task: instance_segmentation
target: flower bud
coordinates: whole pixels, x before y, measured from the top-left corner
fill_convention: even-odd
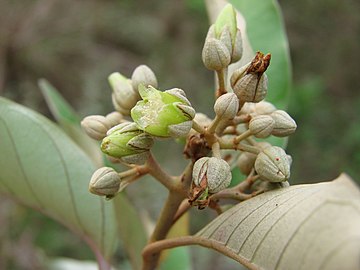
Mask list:
[[[116,111],[110,113],[105,116],[107,123],[112,127],[117,125],[121,123],[124,119],[123,120],[123,115],[120,113]]]
[[[120,185],[121,179],[118,173],[113,169],[109,167],[102,167],[94,172],[91,178],[89,185],[89,191],[94,194],[101,196],[105,196],[109,198],[115,196],[119,189]]]
[[[141,164],[145,162],[149,154],[149,151],[153,144],[153,138],[149,135],[138,129],[135,123],[127,123],[123,123],[116,126],[109,130],[106,137],[102,140],[101,149],[104,153],[113,157],[118,158],[127,163]]]
[[[140,65],[134,70],[131,78],[133,89],[138,92],[138,87],[141,83],[142,84],[146,87],[150,85],[157,89],[158,84],[157,79],[154,73],[148,66],[144,65]]]
[[[208,158],[210,157],[203,157],[195,162],[192,175],[193,183],[197,186],[202,186],[204,181],[206,182],[206,187],[209,193],[216,193],[228,187],[230,184],[232,176],[230,167],[228,163],[222,159],[214,157]]]
[[[282,148],[275,146],[265,148],[262,152],[261,151],[258,155],[255,162],[255,169],[260,178],[267,181],[272,182],[280,182],[287,181],[290,176],[290,166],[289,161],[285,152]]]
[[[237,161],[237,165],[242,173],[245,175],[251,174],[250,173],[255,163],[256,157],[257,157],[255,154],[246,152],[243,152],[240,156]]]
[[[228,93],[221,95],[216,101],[214,106],[214,110],[217,116],[222,119],[224,120],[228,120],[233,119],[236,115],[238,111],[239,107],[239,101],[237,97],[234,93]]]
[[[255,103],[245,102],[243,106],[241,108],[239,114],[254,114],[255,112]]]
[[[274,182],[264,181],[260,179],[259,179],[255,181],[251,187],[251,191],[254,192],[260,191],[265,192],[278,189],[289,187],[290,185],[288,181],[280,182]]]
[[[202,59],[204,64],[207,69],[217,71],[227,67],[230,64],[231,58],[230,54],[226,46],[220,41],[214,38],[206,38],[204,46],[202,52]]]
[[[254,136],[258,138],[265,138],[271,135],[275,122],[271,116],[265,115],[257,115],[250,120],[249,125],[249,129]]]
[[[112,74],[107,78],[111,86],[113,91],[112,96],[112,101],[114,106],[116,110],[125,115],[130,115],[130,110],[134,107],[136,103],[140,98],[139,94],[134,90],[132,86],[131,81],[119,73],[117,72]]]
[[[255,104],[255,114],[260,115],[266,115],[270,114],[276,110],[276,108],[272,103],[264,101],[260,101],[260,102]]]
[[[96,140],[102,140],[106,135],[107,131],[110,127],[109,123],[105,117],[100,115],[92,115],[84,118],[81,122],[81,126],[88,136]]]
[[[264,56],[262,53],[258,52],[255,57],[250,64],[246,65],[239,69],[234,71],[230,79],[230,82],[235,94],[236,94],[241,102],[259,102],[264,99],[267,93],[268,84],[268,80],[266,74],[264,73],[269,65],[271,56],[268,54]]]
[[[160,91],[151,86],[146,88],[140,85],[139,92],[143,100],[139,101],[131,111],[131,116],[140,129],[154,136],[163,137],[183,137],[187,135],[192,127],[192,120],[195,116],[195,112],[190,103],[182,93],[184,92],[174,89],[163,92]]]
[[[215,37],[224,43],[228,49],[231,57],[231,64],[237,61],[241,58],[243,49],[242,46],[242,40],[240,31],[237,27],[236,12],[232,5],[228,3],[222,10],[218,16],[215,22],[214,27],[214,33]]]
[[[289,136],[290,134],[294,133],[297,127],[296,123],[289,115],[289,114],[282,110],[277,110],[270,114],[272,115],[271,116],[275,122],[274,128],[272,132],[272,135],[276,136],[281,137]]]

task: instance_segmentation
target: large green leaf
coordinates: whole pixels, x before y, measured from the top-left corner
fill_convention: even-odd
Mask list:
[[[26,205],[35,208],[65,225],[85,239],[98,256],[102,254],[106,257],[110,257],[113,251],[116,240],[116,225],[112,203],[106,202],[102,199],[89,193],[87,188],[90,177],[96,168],[82,150],[55,125],[44,117],[33,111],[0,97],[0,191],[10,195]]]
[[[193,240],[187,241],[187,244],[196,244],[215,249],[238,261],[251,269],[360,269],[359,259],[360,249],[360,191],[350,178],[342,174],[338,179],[331,182],[295,186],[265,193],[245,202],[240,203],[215,219],[197,234]]]
[[[141,269],[142,261],[142,255],[141,257],[142,250],[147,243],[147,237],[144,226],[141,221],[139,214],[128,199],[124,193],[117,195],[113,200],[114,205],[115,207],[118,227],[118,231],[119,235],[123,242],[124,247],[127,252],[133,268],[135,270]]]
[[[93,161],[98,166],[102,165],[102,156],[98,143],[88,137],[80,127],[80,118],[73,109],[70,105],[52,85],[48,81],[44,79],[40,79],[38,84],[43,94],[51,112],[60,125],[70,138],[72,138],[84,151]]]

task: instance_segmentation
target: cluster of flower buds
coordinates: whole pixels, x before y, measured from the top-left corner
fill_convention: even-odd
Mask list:
[[[272,103],[264,100],[268,91],[268,79],[265,73],[270,64],[271,55],[258,52],[248,64],[228,74],[228,66],[242,58],[242,39],[240,31],[237,26],[236,12],[229,3],[221,12],[213,25],[211,25],[207,34],[202,53],[202,59],[206,68],[217,72],[219,89],[214,106],[215,119],[211,119],[202,113],[196,113],[183,90],[176,88],[163,91],[159,91],[156,77],[151,69],[144,65],[137,67],[129,79],[119,73],[113,73],[108,77],[112,90],[112,99],[116,112],[103,116],[96,115],[87,117],[82,121],[83,128],[90,137],[101,141],[101,150],[106,154],[132,167],[148,165],[147,161],[155,138],[185,138],[185,156],[191,160],[192,176],[189,186],[189,202],[201,209],[209,205],[212,196],[228,188],[231,182],[234,162],[243,174],[256,179],[253,189],[258,188],[266,190],[273,188],[286,186],[290,175],[291,157],[281,148],[260,140],[271,136],[284,137],[291,135],[298,128],[295,122],[285,111],[277,109]],[[121,190],[122,176],[110,168],[104,167],[95,172],[91,180],[89,189],[92,193],[110,198]],[[226,85],[229,76],[230,86]]]

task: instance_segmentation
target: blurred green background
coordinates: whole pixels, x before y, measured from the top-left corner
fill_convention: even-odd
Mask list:
[[[129,76],[137,65],[146,64],[154,70],[158,78],[161,89],[173,87],[183,88],[189,96],[195,109],[212,115],[213,93],[213,74],[204,68],[201,61],[201,51],[208,26],[207,14],[202,0],[173,1],[163,0],[120,1],[110,0],[75,1],[71,0],[0,0],[0,94],[51,117],[37,84],[38,78],[45,78],[55,85],[80,115],[105,114],[112,110],[110,88],[107,83],[107,77],[111,72],[118,71]],[[305,1],[289,0],[280,0],[290,44],[294,83],[288,110],[298,123],[298,130],[290,139],[287,151],[293,156],[292,176],[291,183],[308,183],[334,179],[341,172],[346,172],[356,180],[360,181],[360,173],[357,166],[360,162],[360,85],[358,64],[360,60],[358,52],[360,41],[360,2],[355,0],[343,2],[332,0]],[[47,256],[67,256],[82,259],[92,258],[90,251],[77,239],[65,231],[62,227],[34,212],[21,207],[7,198],[0,197],[0,269],[40,269],[44,249]],[[178,168],[178,162],[173,160],[168,165],[171,171]],[[207,265],[217,265],[219,261],[209,261]],[[182,150],[174,146],[174,152]],[[165,162],[166,156],[160,160]]]

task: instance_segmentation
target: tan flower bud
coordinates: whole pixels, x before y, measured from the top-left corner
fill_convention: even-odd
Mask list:
[[[202,52],[202,59],[205,66],[207,68],[210,70],[221,70],[229,65],[231,60],[230,54],[226,46],[220,41],[214,38],[209,38],[204,41],[206,42],[205,43]]]
[[[239,29],[237,29],[235,43],[233,47],[233,49],[231,57],[231,63],[234,63],[241,59],[241,58],[243,54],[243,46],[241,33]]]
[[[121,123],[124,119],[123,120],[123,115],[120,113],[116,111],[110,113],[105,116],[107,123],[112,127],[117,125]]]
[[[278,189],[289,187],[290,185],[288,181],[280,182],[274,182],[264,181],[260,179],[256,180],[251,187],[251,191],[255,192],[260,190],[265,192]]]
[[[255,103],[245,102],[243,106],[241,108],[239,113],[242,114],[251,114],[255,113]]]
[[[249,129],[255,137],[260,138],[265,138],[271,135],[275,122],[272,118],[271,116],[265,115],[259,115],[252,118],[249,123]]]
[[[255,104],[255,114],[260,115],[266,115],[270,114],[276,110],[276,108],[272,103],[264,101],[262,101],[260,102]]]
[[[138,100],[140,100],[140,96],[137,91],[134,90],[131,84],[131,81],[119,73],[116,72],[111,74],[108,78],[110,84],[113,90],[112,97],[113,104],[116,110],[125,115],[129,115],[131,110],[135,105]]]
[[[106,133],[110,127],[109,123],[105,117],[100,115],[92,115],[84,118],[81,122],[81,126],[88,136],[96,140],[102,140],[106,135]]]
[[[232,85],[234,92],[238,97],[241,102],[258,102],[262,100],[266,97],[268,86],[268,80],[266,74],[259,76],[255,74],[246,74],[237,81],[233,76],[231,80],[235,82]]]
[[[193,181],[196,186],[200,186],[202,181],[207,181],[207,187],[209,193],[216,193],[224,189],[229,186],[232,178],[231,171],[230,167],[228,163],[222,159],[214,157],[208,158],[210,157],[203,157],[195,162],[193,170]]]
[[[150,85],[157,89],[158,85],[157,79],[154,73],[148,66],[144,65],[140,65],[134,70],[131,78],[133,89],[138,92],[138,87],[141,83],[142,84],[146,87]]]
[[[257,155],[251,153],[245,152],[243,152],[238,159],[237,164],[240,170],[244,175],[248,175],[251,171],[255,163],[255,162]]]
[[[89,191],[94,194],[101,196],[106,196],[110,198],[114,196],[118,192],[120,185],[121,179],[118,173],[113,169],[109,167],[102,167],[94,172],[91,178],[89,185]]]
[[[277,110],[270,114],[272,115],[271,116],[275,122],[274,128],[272,132],[272,135],[280,137],[283,137],[288,136],[295,132],[295,131],[297,127],[296,123],[289,115],[289,114],[282,110]]]
[[[289,161],[285,152],[282,148],[275,146],[265,148],[262,152],[260,152],[257,157],[254,166],[257,173],[261,179],[271,182],[280,182],[287,181],[290,176],[290,166]]]
[[[221,95],[216,101],[214,106],[214,110],[217,116],[224,120],[228,120],[233,119],[236,115],[238,111],[239,107],[239,101],[237,97],[234,93],[228,93]]]
[[[230,78],[230,82],[235,94],[236,94],[241,102],[259,102],[264,99],[267,93],[267,77],[265,72],[270,62],[270,54],[265,55],[258,51],[252,62],[235,71]]]

